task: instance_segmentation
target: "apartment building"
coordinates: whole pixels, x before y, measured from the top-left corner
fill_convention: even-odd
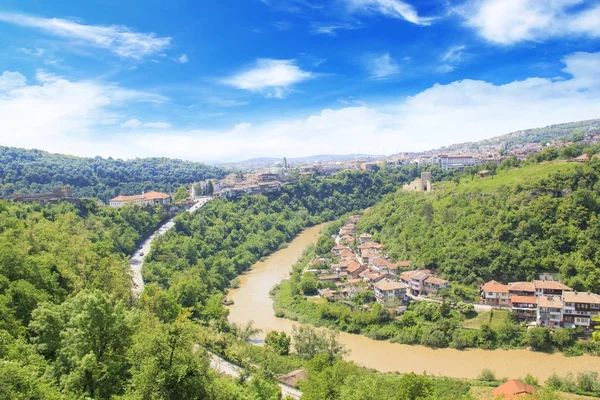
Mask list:
[[[558,296],[549,296],[543,295],[538,297],[537,298],[537,307],[536,320],[538,325],[542,326],[546,326],[551,328],[560,326],[563,320],[563,309],[564,305],[562,299]]]
[[[516,315],[519,321],[535,321],[537,317],[537,298],[534,296],[527,296],[515,295],[510,297],[511,308]]]
[[[589,328],[596,324],[592,320],[593,317],[600,315],[600,295],[587,292],[579,292],[572,291],[568,292],[565,292],[563,296],[564,307],[563,314],[563,322],[564,326],[571,326]]]
[[[437,160],[438,162],[438,166],[444,170],[456,169],[460,169],[476,165],[480,163],[480,160],[470,155],[447,155],[443,154],[438,156]]]

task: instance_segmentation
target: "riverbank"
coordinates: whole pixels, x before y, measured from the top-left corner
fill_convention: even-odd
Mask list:
[[[346,359],[363,366],[383,372],[424,373],[431,375],[475,379],[485,367],[491,370],[499,377],[523,377],[529,374],[544,382],[553,373],[563,376],[569,373],[575,374],[587,371],[600,369],[600,358],[587,355],[576,357],[566,357],[560,353],[551,354],[534,352],[526,350],[487,350],[475,349],[467,350],[443,349],[433,349],[417,345],[405,345],[370,339],[366,337],[341,332],[338,339],[351,351]],[[255,327],[263,331],[258,337],[262,339],[269,330],[285,331],[289,334],[297,322],[275,317],[272,300],[268,292],[277,284],[288,277],[294,264],[308,245],[316,243],[319,237],[319,232],[326,224],[322,224],[305,230],[289,243],[287,247],[272,254],[263,261],[254,264],[250,270],[240,276],[240,287],[230,291],[229,296],[235,303],[230,307],[229,321],[240,324],[253,321]]]

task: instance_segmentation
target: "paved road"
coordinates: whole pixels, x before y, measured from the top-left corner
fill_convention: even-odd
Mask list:
[[[132,255],[130,259],[130,266],[132,273],[132,278],[134,285],[132,291],[138,297],[144,289],[144,284],[141,272],[145,256],[150,252],[152,242],[157,238],[161,236],[174,226],[174,217],[166,222],[148,237]],[[206,204],[212,198],[208,197],[203,197],[196,201],[194,205],[186,211],[193,213]]]
[[[207,351],[211,358],[210,363],[212,369],[220,373],[238,378],[239,378],[243,369],[238,366],[229,362],[211,351]],[[287,385],[282,383],[277,383],[280,387],[282,392],[283,398],[290,398],[298,400],[302,397],[302,392],[296,388]]]

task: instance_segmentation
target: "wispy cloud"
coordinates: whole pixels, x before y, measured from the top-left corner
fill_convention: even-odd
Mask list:
[[[557,0],[549,1],[527,0],[471,0],[455,10],[465,19],[466,25],[475,29],[486,40],[498,44],[509,45],[522,41],[530,41],[543,40],[553,37],[585,36],[595,38],[600,37],[600,4],[589,6],[582,0]]]
[[[36,57],[40,57],[44,54],[44,50],[40,48],[33,49],[25,48],[18,48],[17,51],[18,51],[25,54]]]
[[[177,58],[177,61],[182,64],[184,64],[188,62],[188,56],[185,54],[183,54]]]
[[[79,44],[108,50],[124,58],[138,59],[161,52],[170,46],[171,37],[160,37],[153,33],[142,33],[134,32],[128,27],[117,25],[104,26],[98,25],[85,25],[71,20],[55,18],[44,18],[15,13],[0,13],[0,21],[40,30],[48,34],[66,39]]]
[[[272,24],[277,30],[284,31],[288,31],[292,29],[293,28],[293,24],[291,22],[287,21],[277,21]]]
[[[312,23],[310,31],[313,34],[323,34],[328,35],[335,36],[339,30],[348,30],[357,29],[360,25],[349,23],[342,23]]]
[[[357,12],[378,13],[393,18],[403,19],[414,24],[424,26],[428,26],[436,18],[419,16],[417,10],[410,4],[404,1],[398,0],[342,0],[351,12]]]
[[[236,88],[253,92],[260,92],[265,93],[268,97],[283,98],[290,91],[292,86],[303,81],[314,78],[314,74],[303,70],[296,64],[295,60],[258,59],[253,67],[222,80],[223,83]]]
[[[384,53],[378,56],[369,55],[365,58],[366,60],[365,65],[369,73],[371,78],[379,80],[386,79],[400,72],[400,68],[394,59],[390,55],[389,53]]]
[[[128,129],[143,129],[141,128],[150,129],[167,129],[171,127],[171,124],[164,122],[143,122],[138,119],[130,119],[120,124],[120,127]]]
[[[463,60],[464,55],[465,45],[457,45],[449,48],[441,57],[442,64],[439,68],[440,71],[445,73],[453,71]]]
[[[224,99],[212,97],[206,100],[206,103],[217,106],[225,108],[237,107],[247,105],[249,104],[249,102],[230,99]]]

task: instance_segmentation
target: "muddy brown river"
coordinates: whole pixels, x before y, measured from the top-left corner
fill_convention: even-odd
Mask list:
[[[363,336],[341,333],[340,340],[351,353],[345,358],[363,366],[385,372],[411,372],[462,378],[476,378],[483,368],[488,368],[495,372],[497,377],[520,378],[529,373],[543,381],[554,372],[560,375],[600,369],[600,358],[587,355],[576,357],[566,357],[559,353],[555,354],[538,353],[526,350],[495,350],[491,351],[476,349],[462,351],[451,349],[433,349],[422,346],[411,346],[373,340]],[[263,331],[262,335],[271,330],[285,331],[289,334],[296,322],[275,317],[269,292],[272,287],[289,276],[292,266],[297,260],[306,246],[316,242],[323,224],[305,230],[300,234],[285,248],[274,253],[264,261],[258,262],[244,275],[240,276],[240,287],[230,292],[229,297],[235,302],[230,308],[230,322],[241,323],[254,321],[255,326]]]

